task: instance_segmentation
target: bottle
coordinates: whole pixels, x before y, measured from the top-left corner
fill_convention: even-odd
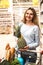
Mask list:
[[[18,55],[18,58],[17,58],[20,63],[20,65],[24,65],[24,59],[22,58],[20,52]]]
[[[29,58],[26,58],[26,60],[25,65],[30,65]]]
[[[25,65],[29,65],[29,63],[30,62],[26,61]]]

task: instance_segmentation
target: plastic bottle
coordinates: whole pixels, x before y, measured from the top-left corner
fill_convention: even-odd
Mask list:
[[[29,63],[30,62],[26,61],[25,65],[29,65]]]
[[[24,59],[22,58],[20,52],[18,55],[18,58],[17,58],[20,63],[20,65],[24,65]]]
[[[29,58],[26,58],[26,60],[25,65],[30,65],[29,60]]]

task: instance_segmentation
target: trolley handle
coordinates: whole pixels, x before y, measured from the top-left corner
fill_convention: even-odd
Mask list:
[[[26,50],[32,52],[40,53],[40,51],[32,50]]]

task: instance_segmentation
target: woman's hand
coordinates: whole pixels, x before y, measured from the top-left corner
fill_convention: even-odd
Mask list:
[[[26,46],[23,48],[28,50],[29,48],[29,46]]]
[[[43,54],[43,50],[39,53]]]
[[[25,51],[29,49],[29,46],[26,46],[22,49],[18,49],[21,51]]]
[[[26,51],[28,49],[18,49],[21,51]]]

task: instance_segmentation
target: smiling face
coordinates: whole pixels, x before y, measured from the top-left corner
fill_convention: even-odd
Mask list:
[[[25,14],[25,20],[28,21],[32,21],[33,17],[33,12],[31,10],[27,10]]]
[[[24,14],[23,21],[24,24],[34,24],[38,26],[39,26],[39,22],[37,14],[34,8],[29,7],[25,12]]]

